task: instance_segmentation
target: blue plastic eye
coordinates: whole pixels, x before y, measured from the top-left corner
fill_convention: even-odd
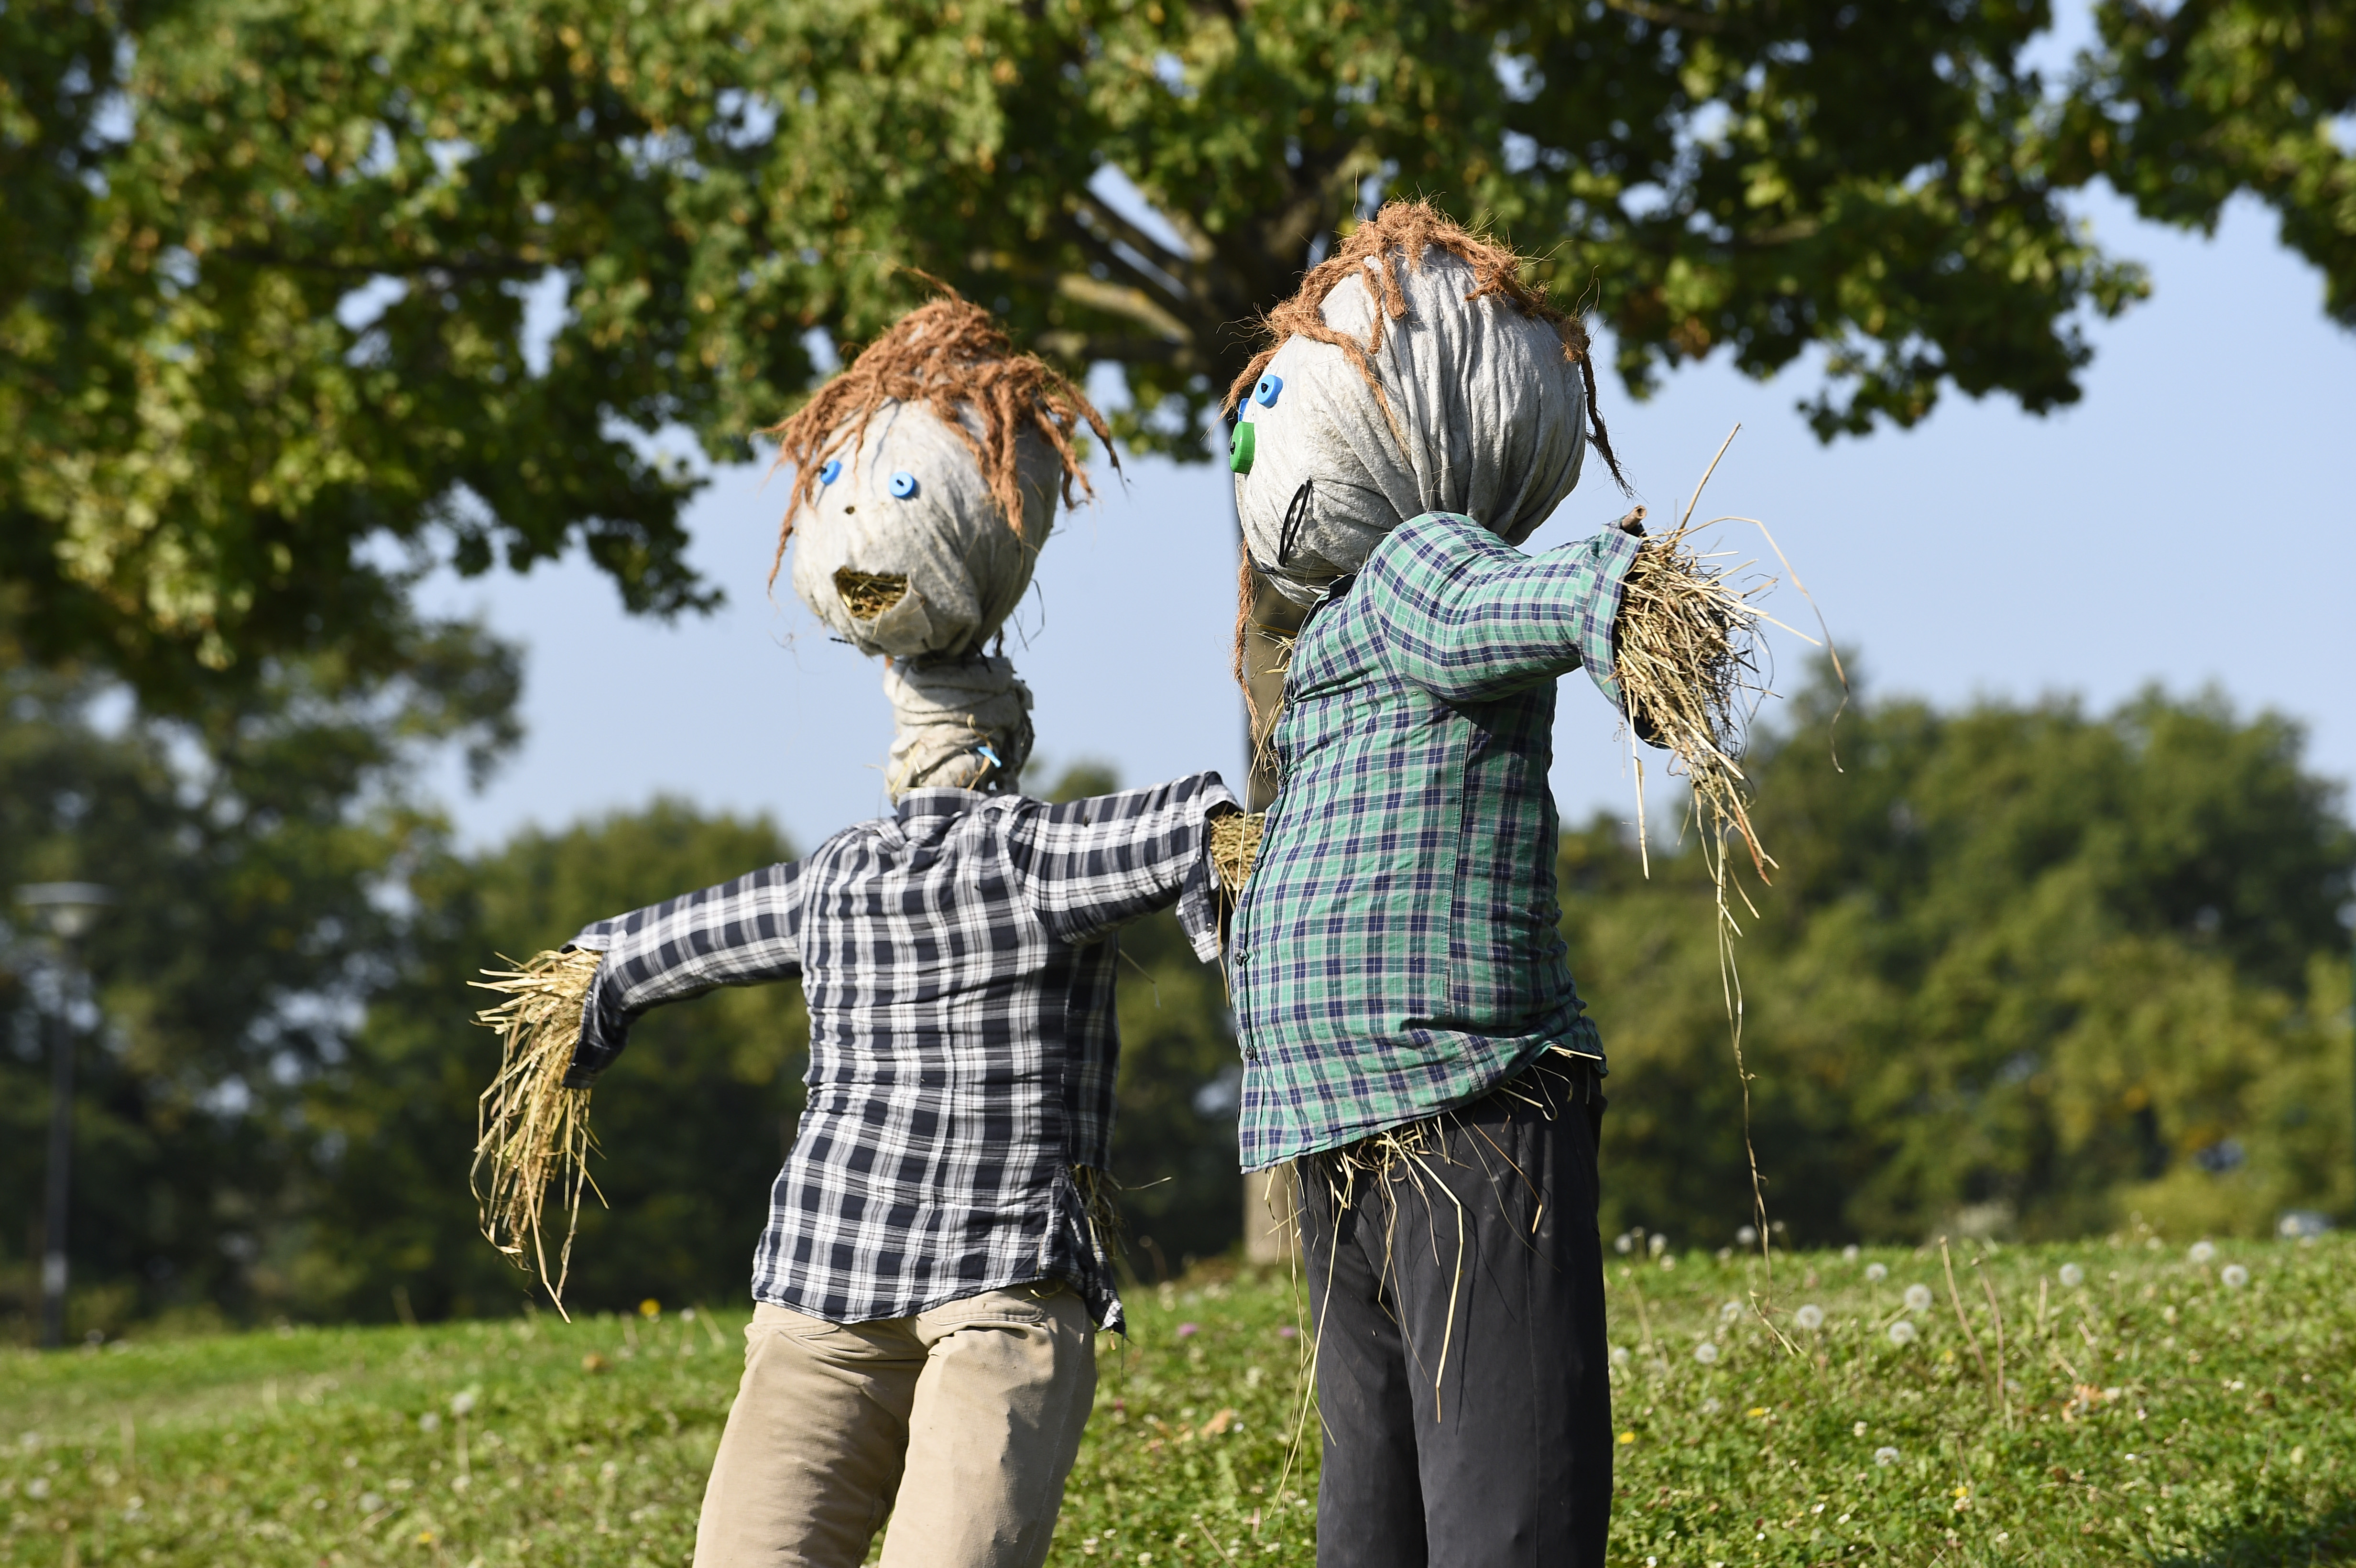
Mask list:
[[[895,498],[906,499],[914,496],[917,489],[917,481],[913,475],[905,471],[896,471],[890,475],[888,483],[889,493]]]
[[[1254,400],[1262,407],[1271,407],[1275,405],[1282,389],[1283,382],[1281,377],[1269,373],[1262,376],[1255,388]]]
[[[818,476],[821,485],[830,485],[840,477],[842,467],[841,459],[829,459],[819,468]]]

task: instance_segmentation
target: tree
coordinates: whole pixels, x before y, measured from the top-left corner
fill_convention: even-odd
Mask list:
[[[2356,856],[2337,787],[2302,769],[2298,727],[2271,713],[2244,720],[2215,696],[2177,700],[2151,691],[2099,718],[2067,701],[1938,712],[1914,701],[1868,702],[1841,720],[1837,773],[1821,728],[1833,705],[1822,688],[1803,698],[1800,720],[1755,753],[1760,836],[1782,864],[1738,947],[1753,1132],[1772,1212],[1808,1242],[1919,1237],[1964,1224],[2057,1238],[2124,1224],[2132,1211],[2182,1230],[2264,1233],[2285,1207],[2346,1207],[2351,1198],[2341,904]],[[1695,855],[1655,851],[1649,883],[1613,827],[1601,824],[1566,837],[1562,871],[1572,961],[1611,1051],[1614,1105],[1606,1125],[1607,1215],[1710,1244],[1728,1241],[1751,1211],[1741,1102],[1710,933],[1711,910]]]
[[[2283,241],[2323,272],[2328,313],[2343,326],[2356,326],[2356,147],[2350,144],[2347,118],[2356,102],[2356,17],[2345,5],[2289,0],[2201,0],[2172,6],[2108,0],[2096,9],[2101,45],[2081,61],[2061,119],[2055,168],[2071,184],[2098,172],[2131,198],[2144,218],[2211,233],[2227,199],[2246,191],[2278,212]]]
[[[645,434],[678,423],[724,456],[801,397],[828,346],[872,333],[926,286],[899,269],[921,266],[1005,314],[1021,339],[1077,368],[1108,363],[1129,376],[1123,442],[1198,458],[1208,413],[1249,349],[1243,330],[1370,200],[1411,192],[1500,226],[1611,325],[1629,386],[1721,347],[1754,375],[1826,348],[1827,385],[1809,407],[1823,433],[1920,420],[1947,384],[2046,411],[2078,396],[2082,311],[2118,312],[2145,286],[2067,222],[2065,191],[2109,174],[2158,217],[2205,223],[2231,190],[2254,189],[2285,211],[2290,239],[2349,289],[2349,158],[2329,128],[2351,107],[2346,27],[2332,7],[2281,0],[2100,8],[2105,41],[2060,96],[2021,60],[2049,19],[2041,4],[1852,5],[1844,0],[1594,0],[1536,6],[1471,0],[978,0],[650,7],[612,0],[430,6],[410,0],[45,1],[0,13],[0,587],[42,655],[97,654],[155,692],[281,648],[369,647],[406,581],[380,547],[445,552],[466,571],[532,564],[583,539],[633,606],[662,613],[701,603],[677,520],[692,482],[643,456]],[[524,292],[554,281],[569,310],[541,368],[519,342]]]
[[[428,751],[448,742],[469,743],[481,765],[514,739],[515,655],[476,632],[441,628],[402,635],[402,678],[360,677],[332,660],[269,661],[237,700],[219,699],[196,719],[161,718],[126,704],[121,686],[100,677],[30,668],[0,641],[0,889],[30,880],[91,880],[121,894],[84,944],[100,1006],[96,1029],[80,1019],[71,1255],[77,1332],[186,1306],[251,1314],[289,1303],[293,1228],[305,1211],[315,1134],[299,1115],[304,1088],[343,1061],[346,1019],[386,976],[402,925],[393,901],[403,871],[434,847],[442,825],[412,799],[415,771]],[[0,1211],[38,1216],[48,1093],[36,1008],[45,1005],[46,948],[11,905],[0,910]],[[29,1311],[37,1249],[13,1225],[0,1235],[0,1316]]]

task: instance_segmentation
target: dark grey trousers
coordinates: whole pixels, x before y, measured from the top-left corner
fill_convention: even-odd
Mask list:
[[[1320,1568],[1602,1568],[1608,1531],[1612,1456],[1601,1257],[1597,1227],[1596,1140],[1605,1103],[1587,1064],[1550,1055],[1487,1098],[1428,1123],[1423,1153],[1393,1157],[1379,1177],[1349,1176],[1338,1153],[1301,1161],[1302,1233],[1313,1323],[1324,1451],[1318,1509]]]

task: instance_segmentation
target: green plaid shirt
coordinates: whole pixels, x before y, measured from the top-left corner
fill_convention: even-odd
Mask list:
[[[1616,529],[1531,558],[1462,516],[1430,513],[1402,525],[1376,549],[1351,586],[1312,615],[1295,647],[1273,742],[1282,780],[1231,930],[1232,987],[1246,1061],[1239,1145],[1246,1170],[1336,1147],[1482,1096],[1551,1044],[1601,1059],[1601,1044],[1567,966],[1554,873],[1558,822],[1547,784],[1558,676],[1584,666],[1617,709],[1611,636],[1623,576],[1642,541]]]

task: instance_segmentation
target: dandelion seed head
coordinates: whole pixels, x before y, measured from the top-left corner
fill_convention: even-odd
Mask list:
[[[1867,1265],[1866,1275],[1869,1282],[1878,1283],[1887,1278],[1889,1271],[1885,1264],[1878,1262]]]
[[[1893,1345],[1903,1347],[1914,1341],[1918,1336],[1916,1326],[1909,1319],[1901,1318],[1890,1325],[1886,1335]]]
[[[2084,1271],[2075,1262],[2062,1264],[2059,1272],[2060,1282],[2065,1288],[2077,1288],[2084,1283]]]
[[[1903,1294],[1904,1304],[1909,1310],[1918,1312],[1929,1310],[1933,1301],[1933,1294],[1927,1285],[1918,1283],[1908,1286]]]
[[[1722,1411],[1723,1405],[1720,1400],[1713,1396],[1705,1400],[1700,1407],[1701,1413],[1707,1416],[1715,1416]]]
[[[2248,1270],[2239,1264],[2228,1264],[2221,1273],[2221,1278],[2227,1288],[2237,1289],[2248,1285],[2250,1277]]]
[[[1812,1303],[1801,1306],[1794,1314],[1794,1323],[1804,1331],[1815,1332],[1822,1328],[1826,1319],[1826,1314],[1821,1307]]]
[[[477,1395],[471,1389],[454,1395],[449,1403],[452,1415],[463,1418],[472,1413],[477,1403]]]
[[[1714,1342],[1705,1341],[1695,1347],[1694,1359],[1702,1365],[1714,1365],[1719,1360],[1719,1349]]]
[[[1885,1445],[1876,1449],[1874,1458],[1877,1465],[1886,1467],[1897,1463],[1901,1456],[1899,1450],[1893,1446]]]
[[[1626,1368],[1632,1360],[1632,1353],[1626,1346],[1613,1347],[1611,1352],[1611,1362],[1614,1367]]]
[[[1737,1244],[1747,1248],[1756,1244],[1760,1235],[1755,1226],[1746,1223],[1739,1228],[1736,1233]]]
[[[1740,1317],[1742,1312],[1742,1305],[1740,1301],[1729,1300],[1720,1307],[1719,1315],[1722,1323],[1731,1324]]]
[[[1844,1261],[1853,1263],[1857,1261],[1860,1254],[1860,1249],[1857,1243],[1851,1243],[1847,1245],[1842,1249],[1841,1255]]]
[[[2197,1264],[2206,1264],[2216,1257],[2216,1247],[2205,1239],[2194,1243],[2187,1252],[2190,1261]]]

